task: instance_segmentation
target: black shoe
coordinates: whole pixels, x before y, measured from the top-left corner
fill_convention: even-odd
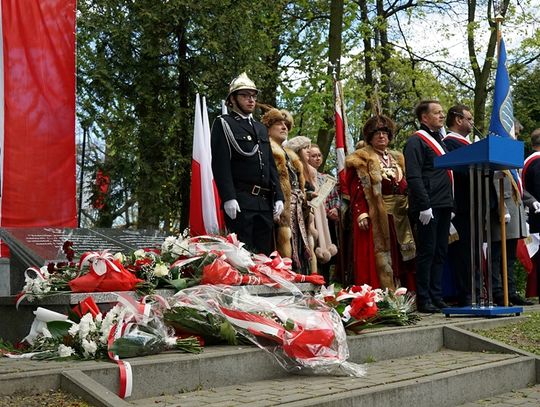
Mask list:
[[[517,305],[526,306],[533,305],[533,302],[530,301],[521,297],[516,295],[509,298],[509,300],[513,305]]]
[[[447,308],[450,306],[447,304],[442,300],[438,301],[434,301],[433,304],[436,307],[440,309]]]
[[[441,310],[429,302],[428,304],[418,305],[417,307],[417,311],[421,313],[425,313],[430,314],[439,313],[440,311]]]

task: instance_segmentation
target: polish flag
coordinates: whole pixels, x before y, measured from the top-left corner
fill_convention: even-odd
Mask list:
[[[215,234],[224,229],[224,221],[220,206],[220,200],[214,180],[211,165],[210,128],[205,97],[202,98],[202,108],[200,94],[196,94],[195,115],[192,161],[192,171],[190,201],[190,234],[194,236],[210,234]]]
[[[0,227],[77,227],[76,213],[75,86],[75,22],[76,0],[42,0],[38,1],[0,0],[0,109]]]
[[[346,187],[346,174],[345,161],[346,155],[354,151],[352,144],[352,140],[347,136],[347,122],[345,112],[345,107],[343,97],[343,89],[340,81],[334,81],[334,88],[335,112],[336,156],[338,171],[338,176],[340,191],[342,195],[348,196],[349,194]]]

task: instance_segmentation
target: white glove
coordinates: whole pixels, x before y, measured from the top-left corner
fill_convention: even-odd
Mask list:
[[[273,214],[275,218],[279,217],[282,212],[284,208],[284,204],[283,201],[279,200],[277,200],[274,204]]]
[[[452,221],[455,217],[455,213],[453,212],[451,212],[451,219]]]
[[[229,200],[224,203],[224,210],[227,215],[232,219],[236,219],[238,211],[239,212],[241,212],[238,202],[234,199],[230,200]]]
[[[505,223],[509,223],[511,219],[511,215],[509,213],[505,213],[504,218]]]
[[[535,211],[534,213],[540,213],[540,202],[536,201],[534,202],[533,203],[533,207]]]
[[[420,210],[419,219],[422,224],[423,225],[427,225],[433,217],[433,215],[432,208],[428,208],[428,209],[421,211]]]

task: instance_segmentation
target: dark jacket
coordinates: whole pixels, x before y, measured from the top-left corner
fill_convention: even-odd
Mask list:
[[[469,216],[470,208],[470,201],[469,197],[470,193],[470,188],[469,169],[453,170],[454,186],[454,197],[455,215],[464,215]],[[444,141],[446,147],[449,152],[462,147],[466,146],[466,145],[457,140],[450,138],[446,138]]]
[[[524,189],[534,197],[536,201],[540,201],[540,157],[531,161],[524,175],[523,182],[524,180]],[[529,212],[529,216],[528,221],[531,233],[535,233],[540,232],[540,214],[535,214],[533,208]]]
[[[406,176],[409,192],[409,211],[414,213],[431,208],[453,208],[452,185],[446,169],[442,169],[434,168],[434,160],[437,155],[429,145],[427,145],[418,135],[414,134],[409,137],[406,143],[404,151],[406,170]],[[421,129],[426,131],[446,149],[439,133],[431,132],[425,125],[421,125]]]
[[[283,195],[280,186],[276,166],[272,154],[266,127],[253,119],[253,126],[236,112],[232,112],[221,116],[229,125],[236,141],[241,149],[246,152],[251,152],[255,146],[259,143],[259,152],[250,157],[243,156],[239,153],[228,143],[219,117],[214,121],[211,133],[212,167],[213,174],[222,203],[232,199],[236,199],[241,209],[268,211],[273,209],[273,201],[278,200],[283,200]],[[256,195],[252,193],[253,189],[258,190],[256,186],[264,188]]]

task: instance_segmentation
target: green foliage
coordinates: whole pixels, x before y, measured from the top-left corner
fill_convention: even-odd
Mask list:
[[[516,82],[513,88],[514,114],[524,127],[522,134],[529,135],[534,130],[540,127],[540,64],[537,63],[525,72]]]
[[[77,36],[77,64],[78,120],[93,141],[86,163],[86,173],[93,174],[99,166],[111,177],[111,183],[104,210],[86,210],[95,225],[103,226],[122,225],[180,230],[187,226],[195,96],[197,92],[206,96],[211,120],[219,113],[231,79],[245,70],[261,90],[259,101],[290,110],[295,117],[296,126],[290,137],[301,134],[323,142],[323,151],[333,135],[333,105],[332,70],[329,66],[329,30],[331,11],[337,1],[307,0],[254,3],[246,0],[196,2],[185,0],[79,0],[78,5]],[[414,128],[413,108],[420,98],[438,98],[446,109],[457,102],[483,107],[491,94],[474,95],[475,83],[480,80],[470,69],[482,67],[482,57],[469,61],[448,61],[450,55],[445,44],[437,44],[437,57],[417,55],[406,37],[402,25],[412,22],[423,25],[433,20],[435,10],[441,21],[449,21],[450,25],[441,28],[449,40],[457,24],[466,35],[467,22],[458,15],[466,15],[467,5],[461,5],[454,11],[454,2],[422,3],[398,2],[390,3],[367,1],[344,2],[340,78],[343,82],[349,129],[354,141],[360,140],[363,123],[371,113],[371,98],[377,86],[384,113],[394,118],[399,128],[393,146],[400,149]],[[538,54],[540,33],[527,31],[529,0],[524,0],[523,7],[509,9],[505,23],[525,37],[516,63],[516,114],[528,132],[539,125],[535,87],[539,81],[537,68],[527,68]],[[475,37],[489,32],[483,3],[469,2],[477,8],[477,19],[467,27]],[[476,39],[474,50],[478,53],[487,45]],[[332,152],[326,169],[334,166]]]
[[[70,322],[66,321],[52,321],[47,323],[47,327],[49,331],[51,334],[52,338],[57,339],[61,338],[68,335],[68,332],[72,325]]]

